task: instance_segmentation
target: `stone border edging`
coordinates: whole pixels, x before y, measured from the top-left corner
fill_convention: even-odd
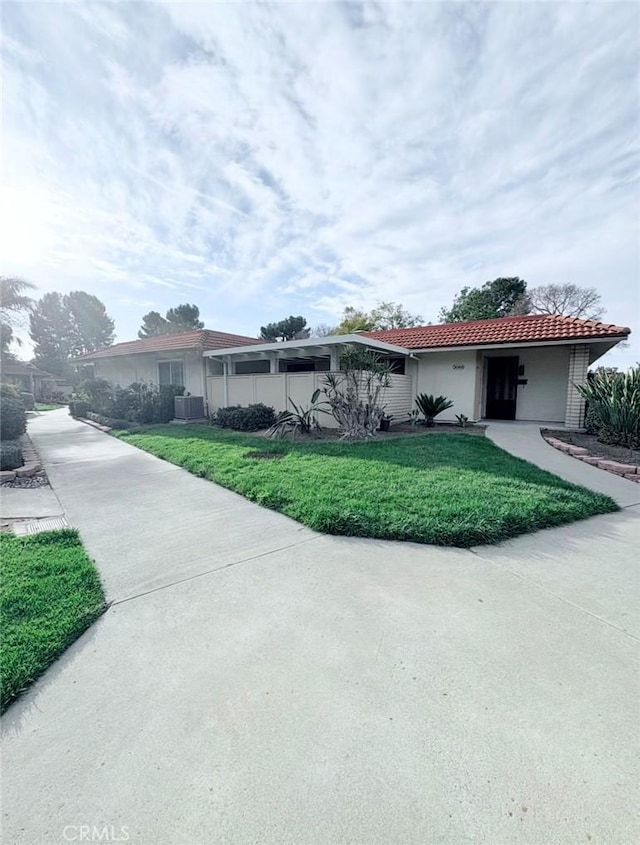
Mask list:
[[[543,439],[551,446],[587,464],[625,478],[636,483],[640,483],[640,468],[632,464],[626,464],[592,455],[586,448],[572,445],[553,437],[549,437],[542,434]]]
[[[105,433],[111,432],[111,427],[103,425],[92,420],[86,418],[76,417],[76,420],[83,423],[95,428]]]
[[[19,467],[14,470],[8,470],[0,471],[0,483],[11,482],[17,479],[33,477],[44,469],[27,433],[20,437],[24,463]]]

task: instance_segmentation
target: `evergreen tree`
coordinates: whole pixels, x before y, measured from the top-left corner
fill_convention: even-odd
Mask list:
[[[167,310],[164,318],[158,311],[151,311],[143,316],[142,325],[137,334],[140,339],[204,328],[204,324],[199,318],[199,308],[192,304],[186,303]]]
[[[507,277],[485,282],[481,287],[472,288],[468,287],[463,288],[455,298],[452,307],[448,309],[441,309],[439,316],[441,322],[448,322],[469,321],[503,317],[530,313],[531,305],[527,292],[527,283],[518,277]]]

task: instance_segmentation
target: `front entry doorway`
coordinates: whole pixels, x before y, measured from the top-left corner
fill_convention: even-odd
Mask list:
[[[504,420],[515,420],[516,416],[517,394],[517,385],[519,365],[519,359],[516,355],[507,357],[493,357],[487,359],[487,384],[485,417],[489,419]]]

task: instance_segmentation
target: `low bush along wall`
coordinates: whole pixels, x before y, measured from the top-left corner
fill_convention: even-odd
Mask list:
[[[25,407],[21,399],[3,391],[0,399],[1,403],[0,412],[0,441],[11,441],[15,440],[25,433],[27,420]]]
[[[167,423],[174,418],[174,397],[184,395],[184,387],[173,385],[159,387],[150,383],[135,383],[125,388],[111,385],[103,379],[88,379],[79,383],[76,393],[69,403],[69,411],[72,417],[87,418],[90,413],[97,422],[118,427],[126,427],[132,423],[139,424]]]
[[[0,471],[13,470],[23,466],[24,461],[22,449],[22,446],[19,440],[5,440],[0,443]]]
[[[258,403],[245,407],[239,406],[229,406],[218,410],[211,418],[211,424],[221,428],[228,428],[240,431],[257,431],[270,428],[276,422],[276,416],[274,408]]]

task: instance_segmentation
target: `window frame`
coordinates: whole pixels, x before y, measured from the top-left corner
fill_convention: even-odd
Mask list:
[[[186,385],[173,380],[173,365],[179,364],[182,369],[182,382],[186,382],[185,363],[184,359],[174,358],[170,359],[157,360],[158,387],[173,385],[186,388]],[[166,385],[162,384],[160,374],[160,366],[169,364],[169,370],[170,380]]]

